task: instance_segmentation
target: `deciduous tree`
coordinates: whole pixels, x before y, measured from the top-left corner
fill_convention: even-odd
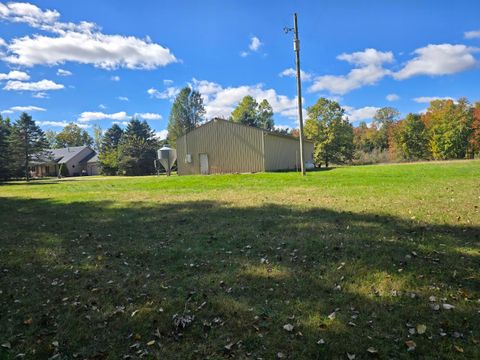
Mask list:
[[[203,100],[199,92],[193,90],[189,87],[185,87],[180,92],[175,99],[169,116],[168,133],[168,141],[174,146],[176,146],[176,140],[187,131],[199,125],[202,121],[204,119],[205,111]]]
[[[323,161],[327,168],[330,163],[341,164],[351,160],[353,155],[353,129],[351,125],[345,117],[345,112],[337,102],[323,98],[320,98],[315,105],[307,109],[308,117],[305,126],[305,134],[307,138],[315,142],[314,153],[314,161],[319,166]]]
[[[71,123],[65,126],[63,130],[57,134],[56,138],[56,142],[57,148],[71,147],[78,146],[93,146],[93,141],[92,137],[88,133],[88,132],[80,128],[77,124]]]
[[[101,164],[102,173],[106,175],[116,175],[118,172],[118,147],[123,135],[123,131],[118,124],[113,124],[105,133],[102,139],[102,142],[100,147],[99,160]]]
[[[472,108],[466,99],[461,99],[456,103],[452,100],[438,100],[432,101],[426,113],[423,117],[423,120],[429,133],[429,147],[434,159],[458,159],[465,158],[467,151],[469,139],[472,129],[471,127],[473,118]]]

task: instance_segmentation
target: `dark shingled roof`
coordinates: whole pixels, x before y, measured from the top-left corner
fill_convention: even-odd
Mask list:
[[[89,146],[77,146],[75,147],[71,147],[56,149],[50,149],[39,155],[37,157],[32,163],[45,163],[54,162],[59,164],[66,163],[81,152],[83,150]],[[92,156],[97,156],[93,151],[78,162],[86,161],[92,158]]]

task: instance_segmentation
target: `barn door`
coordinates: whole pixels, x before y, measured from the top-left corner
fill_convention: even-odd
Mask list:
[[[209,168],[208,159],[208,155],[203,153],[204,154],[199,154],[200,158],[200,172],[202,175],[206,175],[209,174]]]

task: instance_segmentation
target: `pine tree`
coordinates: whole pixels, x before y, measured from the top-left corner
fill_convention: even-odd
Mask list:
[[[155,134],[146,121],[141,122],[137,119],[132,119],[127,126],[119,146],[118,155],[119,153],[118,162],[119,171],[126,175],[142,175],[153,174],[155,170],[154,163],[158,146],[158,142],[155,136]]]
[[[10,147],[9,140],[11,132],[11,126],[9,118],[3,119],[0,113],[0,179],[3,180],[10,178],[12,174],[11,168],[12,160],[11,148]]]
[[[13,159],[12,164],[15,170],[22,169],[27,181],[30,179],[29,168],[30,162],[42,154],[49,147],[43,131],[36,125],[31,116],[23,112],[19,119],[13,124],[11,136],[11,147],[13,155]]]
[[[105,133],[102,139],[99,156],[99,160],[101,164],[102,172],[106,175],[116,175],[118,172],[118,149],[123,135],[123,131],[118,124],[113,124]]]

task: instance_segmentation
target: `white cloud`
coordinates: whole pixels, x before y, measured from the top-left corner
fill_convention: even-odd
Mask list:
[[[156,90],[158,89],[152,88],[148,89],[147,92],[152,98],[163,99],[168,99],[172,100],[177,96],[180,91],[180,89],[176,87],[169,87],[162,91]]]
[[[280,77],[296,77],[296,70],[292,68],[287,68],[289,69],[286,69],[279,74]],[[309,73],[302,70],[301,71],[301,79],[304,81],[311,81],[312,79],[312,74]]]
[[[129,99],[129,98],[124,96],[120,96],[116,98],[121,101],[127,101],[128,103]]]
[[[7,114],[11,114],[15,112],[11,110],[3,110],[1,111],[0,112],[0,113]]]
[[[22,37],[13,39],[7,46],[7,55],[2,58],[6,61],[15,64],[27,66],[42,65],[58,65],[69,61],[85,64],[92,64],[97,67],[108,69],[113,69],[121,67],[132,69],[152,69],[178,61],[169,49],[152,42],[150,38],[140,39],[132,36],[114,35],[107,35],[100,32],[97,25],[89,22],[71,23],[58,22],[60,15],[56,10],[43,10],[34,5],[26,3],[10,3],[6,5],[0,4],[0,19],[9,21],[26,23],[31,26],[55,34],[55,36],[35,35]]]
[[[64,127],[72,123],[73,122],[61,121],[36,121],[36,123],[40,126],[62,127]],[[79,127],[84,129],[91,128],[91,126],[87,124],[75,123],[73,123]]]
[[[29,82],[15,81],[9,80],[3,89],[10,91],[34,91],[38,92],[41,91],[56,90],[63,89],[64,85],[56,83],[50,80],[44,80],[46,79],[36,82]]]
[[[252,36],[250,39],[250,42],[248,47],[250,51],[241,51],[240,54],[241,57],[247,57],[250,53],[251,52],[258,52],[258,51],[263,44],[260,39],[256,36]]]
[[[7,45],[6,41],[2,38],[0,38],[0,47],[3,47]]]
[[[98,107],[103,110],[104,110],[108,107],[103,104],[100,104]]]
[[[350,54],[343,53],[336,58],[348,62],[358,67],[353,69],[346,75],[324,75],[315,78],[313,83],[309,90],[311,92],[318,92],[324,90],[330,91],[330,93],[343,95],[353,90],[366,85],[373,85],[391,72],[383,67],[383,63],[390,63],[394,61],[393,52],[382,52],[375,49],[366,49],[363,51]]]
[[[396,94],[388,94],[386,97],[387,100],[391,102],[393,102],[398,100],[401,98]]]
[[[25,81],[30,79],[30,77],[27,73],[20,71],[11,71],[8,73],[0,73],[0,80],[18,80]]]
[[[72,74],[73,73],[67,70],[62,69],[58,69],[56,74],[58,75],[56,76],[71,76]]]
[[[258,51],[259,48],[263,45],[259,38],[257,36],[253,36],[251,39],[249,46],[249,49],[252,51]]]
[[[418,97],[413,99],[415,102],[420,103],[426,103],[428,104],[436,100],[453,100],[453,98],[449,97],[430,97],[424,96],[422,97]]]
[[[110,119],[113,120],[121,121],[129,119],[129,116],[125,113],[127,112],[121,111],[123,112],[120,112],[109,114],[101,112],[82,112],[77,120],[82,123],[87,122],[98,120]]]
[[[32,106],[15,106],[10,108],[10,110],[18,112],[23,112],[40,111],[47,111],[45,110],[47,109],[35,106],[30,105]]]
[[[160,114],[154,113],[138,113],[134,115],[137,116],[145,120],[158,120],[162,119],[162,116]]]
[[[48,93],[44,92],[37,92],[39,93],[34,93],[32,96],[32,97],[42,99],[48,99],[49,97]]]
[[[162,130],[157,132],[156,131],[155,136],[158,138],[156,139],[162,140],[166,139],[168,135],[168,130]]]
[[[480,30],[477,30],[473,31],[469,31],[464,33],[464,37],[467,39],[469,39],[480,38]]]
[[[431,75],[429,76],[454,74],[474,67],[477,63],[472,53],[478,51],[478,49],[463,45],[442,44],[438,45],[429,45],[425,47],[414,50],[415,57],[411,60],[407,62],[403,69],[393,74],[394,78],[398,80],[402,80],[419,75]]]
[[[349,106],[343,106],[343,109],[344,108],[349,121],[352,122],[369,120],[373,118],[376,113],[380,108],[378,107],[369,106],[357,109]]]
[[[173,80],[168,79],[164,79],[163,82],[164,86],[168,86],[167,87],[173,84],[174,83]]]
[[[120,81],[120,76],[116,75],[117,76],[111,76],[110,80],[117,82]]]
[[[37,27],[41,28],[42,26],[52,24],[56,22],[60,15],[56,10],[42,10],[36,6],[28,3],[24,3],[10,2],[11,3],[4,4],[0,3],[0,19],[16,22],[26,23],[33,27]]]
[[[228,118],[236,106],[245,96],[250,95],[259,102],[265,99],[269,102],[272,107],[274,112],[290,118],[295,118],[297,113],[297,104],[296,97],[292,98],[282,95],[278,95],[274,89],[265,89],[263,84],[251,85],[246,85],[235,87],[223,87],[216,83],[203,80],[199,80],[193,79],[193,88],[200,92],[203,98],[205,106],[207,118],[218,117]]]

